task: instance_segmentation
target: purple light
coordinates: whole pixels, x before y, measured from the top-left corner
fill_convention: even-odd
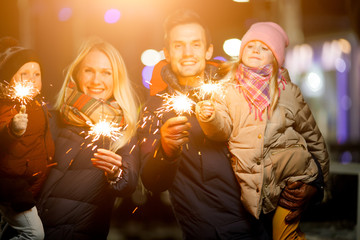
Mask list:
[[[153,73],[154,66],[145,66],[142,71],[142,82],[144,86],[148,89],[150,88],[150,83],[149,85],[152,75],[152,71]]]
[[[227,61],[226,58],[225,58],[221,56],[217,56],[213,58],[216,60],[217,60],[225,62]]]
[[[111,9],[107,10],[104,16],[105,23],[106,22],[110,24],[116,23],[120,18],[121,14],[119,10],[115,9]]]
[[[72,15],[72,9],[67,7],[60,9],[59,14],[58,12],[58,17],[59,21],[65,21],[69,20],[69,19]]]
[[[337,119],[337,140],[339,144],[341,144],[345,143],[348,139],[349,135],[348,116],[349,106],[345,100],[348,99],[348,82],[347,71],[343,72],[338,72],[337,70],[336,74],[337,82],[337,100],[338,104]]]

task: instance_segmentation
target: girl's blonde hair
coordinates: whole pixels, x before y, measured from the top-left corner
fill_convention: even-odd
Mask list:
[[[65,79],[55,102],[55,107],[58,111],[65,102],[65,96],[66,88],[71,80],[72,81],[77,84],[76,77],[77,72],[80,64],[89,52],[96,49],[104,53],[109,58],[113,72],[113,97],[122,109],[125,120],[127,126],[123,133],[122,137],[111,145],[110,149],[115,151],[126,144],[136,132],[138,116],[138,99],[131,85],[127,72],[125,64],[120,54],[117,49],[107,42],[97,37],[93,37],[84,42],[80,48],[77,56],[67,69]]]

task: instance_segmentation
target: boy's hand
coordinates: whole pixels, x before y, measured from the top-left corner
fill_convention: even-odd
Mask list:
[[[204,101],[198,102],[196,106],[196,111],[199,117],[203,120],[205,120],[211,117],[213,114],[215,110],[214,106],[210,101],[206,100]]]
[[[24,105],[22,105],[19,113],[14,116],[11,123],[11,129],[14,134],[15,135],[19,137],[21,136],[25,133],[27,126],[28,121],[28,117],[26,113],[26,109]]]

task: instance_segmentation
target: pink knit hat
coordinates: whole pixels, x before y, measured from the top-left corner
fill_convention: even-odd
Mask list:
[[[285,48],[289,45],[289,40],[287,35],[283,29],[277,24],[273,22],[259,22],[254,24],[253,24],[245,34],[242,39],[242,41],[240,49],[240,53],[239,57],[241,58],[245,46],[251,41],[257,40],[262,42],[268,46],[271,50],[275,57],[280,67],[284,64],[285,56]]]

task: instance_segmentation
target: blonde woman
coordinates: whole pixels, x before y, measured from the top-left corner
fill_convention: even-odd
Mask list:
[[[45,185],[38,205],[45,231],[45,239],[106,239],[108,232],[111,213],[115,197],[129,195],[135,190],[137,184],[139,167],[139,161],[136,148],[132,149],[135,143],[134,135],[138,116],[136,98],[132,90],[125,66],[120,54],[112,45],[98,38],[91,38],[83,44],[76,58],[70,65],[55,105],[55,119],[52,127],[56,150],[54,161],[56,165],[52,167]],[[116,123],[118,127],[122,129],[120,138],[114,140],[102,136],[96,141],[87,134],[91,125],[97,123],[101,120]]]

